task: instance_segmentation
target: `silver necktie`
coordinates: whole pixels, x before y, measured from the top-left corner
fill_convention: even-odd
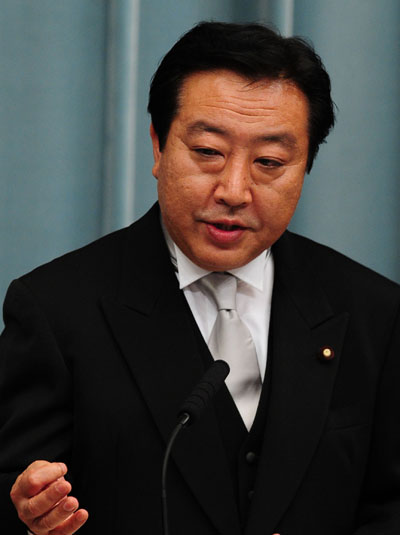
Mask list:
[[[261,391],[261,381],[255,346],[249,330],[239,317],[236,308],[237,278],[225,273],[212,273],[201,279],[203,284],[210,292],[218,308],[218,314],[208,342],[208,346],[214,359],[224,359],[229,365],[231,371],[227,378],[226,383],[245,424],[247,429],[251,428],[257,408]]]

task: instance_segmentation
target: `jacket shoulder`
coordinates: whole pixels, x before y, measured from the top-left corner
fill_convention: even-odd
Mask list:
[[[118,271],[130,230],[129,227],[114,232],[98,239],[93,242],[73,251],[69,252],[42,265],[23,276],[18,280],[32,289],[43,290],[48,294],[61,288],[75,287],[84,284],[89,286],[107,281],[109,275]]]
[[[373,300],[376,296],[377,300],[388,299],[400,299],[400,285],[384,276],[326,245],[321,244],[303,236],[289,232],[289,237],[294,254],[310,267],[314,275],[326,289],[330,293],[346,293],[350,296],[360,295]]]

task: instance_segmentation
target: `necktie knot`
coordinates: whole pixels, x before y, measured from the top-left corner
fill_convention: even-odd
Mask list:
[[[213,272],[202,279],[203,285],[207,288],[215,302],[218,310],[236,310],[237,279],[232,275],[225,273]]]

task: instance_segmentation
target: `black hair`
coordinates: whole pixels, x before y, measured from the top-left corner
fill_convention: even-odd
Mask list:
[[[266,26],[257,23],[239,24],[215,22],[201,22],[184,34],[164,57],[152,79],[149,96],[148,111],[151,115],[152,123],[159,140],[160,150],[164,148],[172,120],[177,113],[179,104],[179,93],[185,79],[192,73],[222,69],[232,71],[252,81],[264,79],[281,79],[293,82],[306,96],[309,106],[309,148],[307,169],[309,173],[320,145],[324,141],[334,124],[334,106],[330,92],[331,88],[330,79],[320,58],[309,43],[298,37],[285,38]]]

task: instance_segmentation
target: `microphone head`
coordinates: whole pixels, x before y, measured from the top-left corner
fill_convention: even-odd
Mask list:
[[[178,414],[181,420],[184,425],[189,425],[196,422],[204,410],[209,404],[214,396],[222,386],[230,370],[229,365],[224,360],[216,360],[207,370],[201,380],[183,404]],[[187,416],[182,421],[182,419],[186,414]]]

